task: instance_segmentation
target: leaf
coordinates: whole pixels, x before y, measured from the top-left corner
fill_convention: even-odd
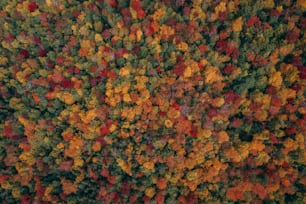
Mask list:
[[[272,73],[269,78],[269,84],[270,84],[275,87],[278,88],[280,87],[282,83],[282,79],[281,72],[277,71],[273,73]]]
[[[158,188],[158,189],[163,190],[167,188],[167,180],[164,178],[160,178],[157,182],[157,184],[156,184]]]
[[[234,201],[243,200],[244,200],[244,198],[243,191],[240,189],[236,187],[234,187],[227,189],[226,195],[227,197],[228,198]]]
[[[14,136],[12,135],[16,135],[15,134],[13,130],[13,127],[10,125],[5,125],[3,129],[3,134],[5,137],[9,137],[7,138]]]
[[[101,143],[97,141],[95,142],[94,142],[92,146],[92,150],[95,152],[99,152],[101,149]]]
[[[192,193],[194,191],[197,189],[198,183],[197,181],[187,181],[187,185]]]
[[[258,183],[255,183],[253,186],[252,191],[257,195],[258,195],[261,200],[263,200],[267,197],[267,193],[265,187]]]
[[[16,153],[12,152],[14,151],[10,152],[8,150],[7,155],[4,160],[5,167],[6,166],[10,167],[11,166],[15,166],[16,162],[17,164],[18,159],[17,155],[14,154]]]
[[[84,160],[79,156],[78,156],[74,158],[73,166],[76,167],[82,167],[84,164]]]
[[[169,109],[167,113],[167,115],[170,119],[174,119],[179,117],[180,115],[180,111],[176,110],[176,109],[172,107],[170,108]]]
[[[183,63],[180,63],[178,64],[174,67],[173,72],[178,76],[183,76],[184,73],[186,68],[188,67]]]
[[[7,175],[0,174],[0,184],[2,184],[6,182],[6,180],[10,177]]]
[[[132,168],[131,164],[119,158],[117,159],[116,159],[118,166],[120,166],[121,169],[126,173],[131,176],[132,176]]]
[[[206,153],[207,153],[213,150],[214,149],[214,145],[213,142],[208,142],[204,147],[203,151]]]
[[[187,66],[185,70],[184,71],[183,76],[186,78],[188,78],[192,76],[193,72],[190,66]]]
[[[61,82],[61,86],[64,88],[72,89],[74,87],[74,83],[69,79],[63,79]]]
[[[242,17],[240,17],[238,18],[232,22],[232,28],[234,32],[240,32],[242,29],[242,25],[243,21]]]
[[[218,143],[222,144],[222,143],[230,141],[229,140],[229,136],[227,132],[223,131],[222,131],[218,133]]]
[[[299,146],[296,141],[290,138],[287,138],[284,142],[283,144],[288,151],[292,151],[296,150]]]
[[[259,152],[265,149],[265,145],[261,142],[263,141],[256,140],[252,142],[249,146],[249,150],[252,151]]]
[[[181,119],[183,120],[179,120],[176,124],[175,127],[178,134],[182,135],[183,134],[187,134],[189,135],[192,129],[192,122],[189,120]]]
[[[193,158],[185,160],[185,166],[189,169],[193,169],[196,165],[198,161],[196,159]]]
[[[162,192],[158,192],[155,196],[155,201],[159,204],[160,204],[164,203],[165,197],[164,193]]]
[[[79,155],[80,155],[82,148],[84,144],[83,140],[79,139],[81,138],[75,137],[70,141],[70,143],[69,148],[64,150],[65,155],[69,157],[74,158]]]
[[[61,181],[63,192],[67,195],[71,194],[72,193],[77,193],[78,189],[76,185],[70,181],[65,179],[61,179]]]
[[[268,113],[266,111],[260,110],[259,111],[255,111],[254,116],[255,119],[259,121],[266,121],[268,117]]]
[[[282,105],[286,104],[288,99],[294,99],[296,98],[296,94],[297,94],[295,90],[288,88],[282,88],[282,89],[278,91],[277,96],[278,94],[280,101],[281,99],[281,105]]]
[[[64,78],[62,74],[58,72],[55,72],[54,74],[48,77],[49,79],[49,77],[56,83],[60,83]]]
[[[67,171],[71,171],[73,162],[74,161],[71,160],[67,161],[63,161],[60,165],[60,170]]]
[[[277,184],[271,183],[273,184],[267,184],[265,188],[268,194],[273,192],[277,192],[275,191],[279,190],[280,186],[277,182]]]
[[[101,172],[101,175],[104,177],[108,178],[110,175],[108,169],[104,168],[103,168]]]
[[[253,16],[251,17],[250,17],[246,23],[246,26],[249,27],[253,26],[254,25],[258,22],[260,22],[260,20],[257,16]]]
[[[173,126],[173,122],[170,120],[168,119],[164,121],[164,125],[168,128],[171,128]]]
[[[211,130],[205,129],[200,129],[200,131],[198,131],[197,136],[198,138],[202,140],[202,139],[211,137],[212,133]]]
[[[75,102],[75,98],[74,97],[71,93],[67,92],[63,92],[65,93],[62,93],[60,99],[65,103],[69,105],[71,105]]]
[[[149,162],[145,162],[143,165],[146,169],[153,170],[154,170],[154,167],[155,165],[153,161],[147,161]]]
[[[261,166],[268,163],[270,159],[270,157],[266,152],[262,151],[261,152],[260,151],[255,159],[255,163],[257,166]]]
[[[152,198],[154,196],[156,192],[154,188],[152,187],[150,187],[145,190],[145,195],[149,197],[150,198]]]
[[[88,56],[90,51],[89,50],[88,48],[82,47],[81,47],[78,52],[78,56],[80,57],[84,57]]]
[[[32,95],[34,102],[38,104],[40,101],[39,96],[37,94],[33,93],[32,94]]]
[[[227,150],[225,154],[227,158],[233,162],[239,162],[241,161],[241,157],[239,153],[232,147],[233,148],[229,148],[231,149]]]
[[[222,81],[223,79],[223,78],[220,73],[219,69],[217,67],[209,66],[208,66],[205,71],[205,82],[209,84],[211,84],[218,81]]]
[[[34,12],[37,8],[38,10],[38,5],[34,2],[29,2],[28,4],[28,8],[29,12]]]

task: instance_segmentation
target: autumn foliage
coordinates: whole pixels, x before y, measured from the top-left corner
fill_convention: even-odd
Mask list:
[[[214,1],[210,0],[130,0],[86,0],[82,1],[60,0],[0,0],[0,203],[184,203],[306,203],[305,147],[306,119],[305,89],[306,83],[305,50],[306,6],[305,1],[245,0]]]

